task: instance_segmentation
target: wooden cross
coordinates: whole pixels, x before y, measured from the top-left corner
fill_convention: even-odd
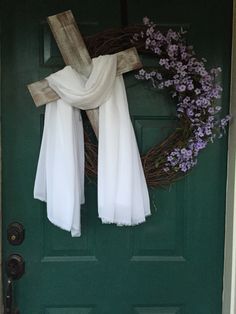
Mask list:
[[[47,19],[64,61],[66,65],[70,65],[78,72],[88,77],[91,71],[91,58],[89,54],[74,18],[74,17],[71,11],[66,11],[56,15],[51,16]],[[47,80],[43,79],[43,80],[28,85],[28,88],[37,107],[59,99],[59,97],[49,86]],[[131,48],[117,53],[117,75],[119,75],[142,67],[136,48]],[[95,133],[98,137],[98,109],[94,109],[92,110],[87,110],[86,113],[89,119]]]

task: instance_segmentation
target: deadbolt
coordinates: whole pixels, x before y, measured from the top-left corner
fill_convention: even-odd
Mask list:
[[[17,222],[14,222],[9,225],[7,229],[7,238],[10,244],[13,245],[19,245],[24,241],[25,235],[25,231],[23,225]]]

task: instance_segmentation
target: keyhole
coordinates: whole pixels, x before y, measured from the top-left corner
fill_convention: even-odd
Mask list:
[[[16,240],[16,236],[14,235],[12,235],[11,238],[12,241],[15,241]]]

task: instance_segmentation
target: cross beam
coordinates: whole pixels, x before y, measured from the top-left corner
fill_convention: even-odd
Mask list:
[[[74,18],[73,13],[69,10],[53,16],[48,17],[48,22],[63,58],[66,65],[70,65],[77,71],[88,77],[91,71],[91,63],[92,61]],[[37,107],[59,99],[59,96],[49,87],[48,83],[45,79],[28,85],[28,89]],[[117,53],[117,75],[119,75],[142,67],[136,48],[131,48]],[[86,112],[95,133],[98,137],[98,109],[91,110],[87,110]]]

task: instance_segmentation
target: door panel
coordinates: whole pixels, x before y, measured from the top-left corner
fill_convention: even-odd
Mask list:
[[[91,0],[87,1],[41,1],[25,0],[24,4],[3,2],[2,21],[2,82],[1,87],[2,101],[3,216],[4,260],[12,251],[21,254],[26,262],[26,274],[14,285],[15,300],[22,313],[27,314],[203,314],[221,314],[224,237],[225,194],[227,138],[218,140],[201,154],[197,167],[185,178],[165,189],[150,189],[152,215],[144,224],[134,227],[118,227],[111,225],[104,225],[98,220],[96,182],[86,181],[86,202],[82,210],[82,237],[73,239],[70,234],[54,226],[47,220],[45,204],[33,199],[33,187],[43,127],[44,108],[36,108],[26,88],[27,84],[38,80],[63,67],[63,63],[53,38],[45,21],[45,17],[68,9],[72,9],[83,35],[93,34],[104,29],[121,25],[120,4],[126,1]],[[139,22],[146,14],[164,28],[185,28],[189,30],[188,39],[195,47],[198,54],[207,58],[209,66],[221,66],[223,71],[221,79],[224,89],[221,103],[227,113],[229,100],[231,24],[231,1],[199,1],[179,0],[157,1],[128,0],[126,12],[130,24]],[[133,72],[124,76],[131,115],[141,155],[145,153],[154,143],[160,142],[174,130],[178,124],[175,105],[166,92],[154,90],[136,79]],[[6,241],[6,228],[11,221],[20,221],[26,228],[26,239],[20,247],[13,247]],[[144,62],[153,62],[142,57]]]

